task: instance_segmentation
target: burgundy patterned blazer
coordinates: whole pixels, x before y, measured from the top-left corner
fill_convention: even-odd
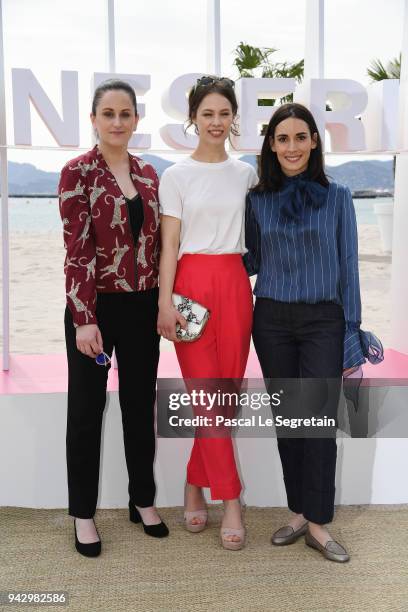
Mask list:
[[[68,162],[62,170],[58,189],[60,213],[63,222],[64,240],[66,251],[65,266],[67,303],[72,313],[75,327],[97,322],[95,315],[97,292],[128,292],[146,290],[158,286],[159,235],[158,178],[153,167],[139,158],[129,154],[132,181],[143,201],[144,219],[137,244],[135,244],[131,229],[127,203],[115,179],[96,145],[92,150]]]

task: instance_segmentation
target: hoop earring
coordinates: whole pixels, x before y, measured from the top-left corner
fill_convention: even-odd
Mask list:
[[[194,124],[194,130],[196,135],[199,135],[199,130],[197,124]]]

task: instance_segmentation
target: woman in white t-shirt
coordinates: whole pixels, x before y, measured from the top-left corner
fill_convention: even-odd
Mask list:
[[[163,174],[159,190],[162,239],[158,332],[174,343],[184,379],[206,379],[206,389],[219,387],[220,379],[228,379],[224,384],[229,387],[244,376],[249,350],[252,320],[252,303],[251,288],[241,257],[245,253],[244,228],[245,199],[248,189],[257,183],[256,172],[250,165],[228,156],[225,149],[225,141],[236,129],[237,104],[233,80],[207,76],[197,80],[189,95],[189,125],[194,125],[199,138],[198,145],[192,155],[170,167]],[[185,495],[185,523],[188,531],[201,532],[207,525],[207,514],[202,487],[209,487],[212,499],[224,500],[224,516],[221,529],[221,542],[225,548],[235,550],[243,548],[245,537],[241,514],[240,499],[241,485],[236,466],[231,436],[223,428],[202,430],[198,427],[187,469],[187,481]],[[194,342],[180,342],[176,335],[176,323],[185,326],[185,320],[172,304],[172,291],[197,301],[210,310],[210,318],[202,336]]]

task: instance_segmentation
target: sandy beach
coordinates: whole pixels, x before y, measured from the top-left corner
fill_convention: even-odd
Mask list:
[[[63,320],[65,304],[65,296],[63,264],[65,254],[61,234],[55,231],[48,233],[20,232],[11,233],[10,238],[10,347],[12,353],[27,354],[61,353],[65,351]],[[390,293],[391,259],[383,256],[379,252],[379,231],[377,225],[359,225],[360,276],[363,310],[362,329],[374,331],[382,340],[385,347],[389,346],[390,328]],[[174,350],[172,343],[162,340],[162,350]]]

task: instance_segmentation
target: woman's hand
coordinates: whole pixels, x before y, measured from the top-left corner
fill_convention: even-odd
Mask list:
[[[101,332],[96,324],[89,324],[77,327],[76,332],[76,343],[78,350],[89,357],[94,358],[98,355],[103,352],[103,344]]]
[[[187,325],[187,321],[172,304],[165,307],[160,307],[157,324],[157,330],[158,334],[171,341],[176,342],[180,342],[180,340],[176,334],[176,324],[179,323],[182,328],[186,329]]]

